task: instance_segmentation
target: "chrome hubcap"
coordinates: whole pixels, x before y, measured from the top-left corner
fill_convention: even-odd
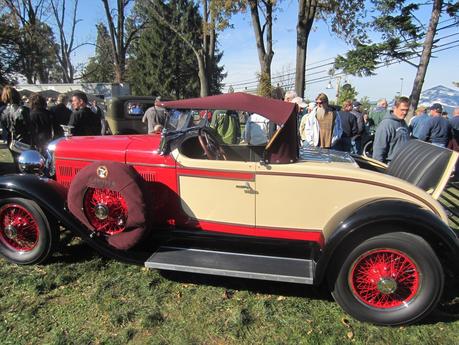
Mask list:
[[[11,225],[7,225],[9,226],[5,227],[4,232],[5,236],[9,239],[15,239],[17,236],[17,230]]]
[[[109,215],[109,211],[108,207],[104,204],[98,204],[95,208],[94,215],[100,220],[105,220],[108,216]]]
[[[397,289],[397,283],[394,279],[390,278],[381,278],[378,283],[377,285],[380,292],[384,294],[390,294],[394,293]]]

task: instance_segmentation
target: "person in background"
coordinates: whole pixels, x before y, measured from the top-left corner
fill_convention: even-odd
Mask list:
[[[357,101],[352,102],[352,107],[351,114],[353,114],[356,118],[357,122],[358,130],[357,134],[352,138],[351,143],[351,152],[354,154],[361,154],[362,138],[363,133],[364,131],[364,127],[363,114],[361,111],[361,103]]]
[[[292,102],[293,99],[297,97],[298,97],[296,92],[292,90],[290,90],[286,92],[284,97],[284,101],[287,102]]]
[[[426,111],[426,107],[421,106],[416,109],[415,114],[415,115],[410,121],[409,127],[411,136],[412,138],[417,139],[419,136],[421,132],[422,128],[429,119],[429,117]]]
[[[357,135],[358,131],[357,121],[356,117],[349,112],[352,110],[352,100],[347,100],[343,102],[342,110],[338,112],[339,117],[340,116],[343,133],[341,137],[337,142],[333,148],[340,151],[348,152],[352,151],[351,150],[351,141],[354,136]]]
[[[1,99],[7,105],[3,112],[10,135],[10,140],[20,142],[26,144],[31,145],[30,128],[30,113],[29,109],[21,104],[21,97],[18,91],[14,88],[10,86],[5,86],[3,89]],[[20,154],[9,147],[11,153],[16,164]]]
[[[100,135],[101,131],[101,119],[97,115],[92,112],[88,106],[88,100],[87,96],[84,92],[78,91],[72,95],[72,106],[74,110],[71,115],[68,125],[74,127],[72,130],[72,134],[76,136],[93,136]]]
[[[244,142],[250,145],[263,145],[267,143],[269,139],[269,130],[270,132],[269,120],[261,115],[254,113],[249,116],[249,117],[246,123],[243,138]]]
[[[405,119],[409,109],[409,99],[406,97],[400,97],[395,102],[392,113],[387,113],[385,118],[380,123],[376,130],[373,148],[373,158],[389,165],[391,161],[400,148],[404,146],[409,139],[409,130],[406,124]]]
[[[382,99],[378,100],[376,107],[375,107],[370,111],[369,116],[374,122],[374,125],[377,126],[389,112],[388,107],[388,103],[386,99],[382,98]]]
[[[434,103],[430,108],[430,117],[422,128],[418,138],[423,141],[431,142],[434,146],[445,147],[449,144],[448,143],[451,136],[451,126],[447,118],[442,117],[443,108],[442,105],[438,103]]]
[[[161,97],[156,97],[155,104],[151,107],[146,110],[142,118],[143,123],[147,122],[148,128],[148,134],[154,133],[154,127],[158,124],[164,127],[165,126],[166,118],[166,113],[165,109],[157,105],[155,105],[161,101]]]
[[[7,144],[8,142],[8,131],[6,117],[3,116],[3,111],[6,107],[6,105],[0,98],[0,121],[2,129],[2,138],[1,138],[4,144]],[[2,89],[0,89],[0,96],[2,92]]]
[[[105,116],[103,111],[99,106],[96,99],[93,99],[91,103],[91,109],[95,115],[96,114],[101,120],[101,135],[105,135],[107,126],[106,123]]]
[[[239,143],[241,135],[240,130],[240,126],[238,113],[234,111],[226,110],[217,110],[213,112],[210,127],[215,129],[218,134],[223,142],[227,144],[234,144]]]
[[[450,124],[452,129],[453,136],[457,141],[459,145],[459,107],[457,107],[454,109],[453,116],[450,120]]]
[[[39,152],[43,153],[46,151],[46,147],[48,143],[53,137],[53,116],[51,112],[47,110],[46,99],[38,93],[32,93],[29,99],[31,109],[30,114],[30,121],[31,143],[36,147]]]
[[[60,94],[57,98],[57,104],[49,109],[53,115],[53,124],[54,138],[58,138],[64,136],[64,131],[61,125],[68,125],[72,111],[65,106],[68,102],[68,97],[64,94]]]

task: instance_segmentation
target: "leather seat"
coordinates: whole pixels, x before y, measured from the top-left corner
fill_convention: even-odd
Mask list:
[[[435,146],[431,144],[418,140],[410,140],[403,148],[399,150],[393,159],[387,170],[387,174],[400,178],[413,184],[426,191],[431,189],[435,189],[444,173],[452,156],[453,152],[447,149]]]

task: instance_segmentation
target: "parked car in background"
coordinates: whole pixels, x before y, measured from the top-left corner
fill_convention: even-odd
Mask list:
[[[330,289],[335,299],[343,309],[357,319],[382,325],[398,325],[416,322],[428,315],[442,299],[444,291],[456,291],[459,274],[459,241],[457,235],[448,225],[447,212],[437,200],[448,180],[458,156],[455,152],[413,140],[394,158],[390,166],[367,158],[321,149],[304,150],[299,157],[296,104],[239,93],[194,99],[162,102],[174,124],[158,134],[66,138],[54,142],[49,146],[47,159],[34,151],[24,152],[19,159],[21,169],[32,174],[0,176],[0,255],[16,264],[38,264],[51,255],[59,238],[59,225],[73,231],[102,255],[151,268],[314,285]],[[224,144],[209,126],[208,116],[218,109],[261,114],[275,124],[276,132],[264,145]],[[134,100],[125,98],[113,104],[124,109]]]
[[[154,105],[155,97],[141,96],[120,96],[107,99],[107,111],[105,117],[110,129],[111,133],[115,135],[126,134],[147,134],[147,123],[142,123],[142,117],[147,109]]]

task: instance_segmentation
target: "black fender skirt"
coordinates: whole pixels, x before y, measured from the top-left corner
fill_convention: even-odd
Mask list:
[[[66,207],[67,189],[53,180],[46,178],[28,174],[15,174],[0,176],[0,198],[15,197],[19,197],[29,199],[37,202],[44,211],[52,216],[65,227],[87,242],[90,246],[104,256],[128,263],[143,265],[145,260],[145,253],[139,253],[132,251],[124,251],[109,247],[99,238],[90,236],[91,232],[72,215]]]
[[[384,199],[372,202],[361,207],[354,211],[354,213],[340,223],[337,228],[327,240],[325,247],[317,263],[314,280],[315,284],[320,284],[326,275],[329,264],[333,264],[331,260],[336,251],[341,244],[346,245],[350,247],[355,245],[355,241],[359,241],[378,234],[394,231],[405,231],[420,235],[421,237],[433,239],[437,243],[441,244],[441,250],[442,254],[446,254],[448,261],[452,264],[449,266],[459,274],[459,239],[455,232],[436,215],[414,204],[399,200]],[[350,251],[351,247],[346,249]]]

